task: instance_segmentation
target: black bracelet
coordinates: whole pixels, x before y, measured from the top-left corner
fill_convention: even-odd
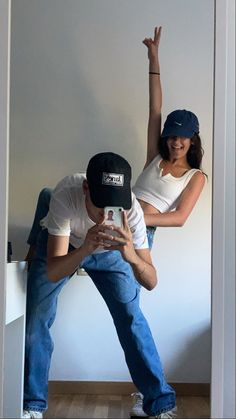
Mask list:
[[[149,72],[149,74],[153,74],[160,75],[160,73],[158,72]]]

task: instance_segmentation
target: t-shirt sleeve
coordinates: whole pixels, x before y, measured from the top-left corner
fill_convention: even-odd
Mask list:
[[[146,226],[142,209],[139,203],[135,197],[133,193],[132,196],[132,206],[131,210],[128,211],[128,221],[130,229],[132,233],[133,240],[133,244],[135,249],[144,249],[149,248],[148,243],[146,231]]]
[[[49,211],[46,217],[42,219],[40,224],[43,228],[47,228],[49,234],[60,236],[70,236],[71,229],[70,228],[70,221],[72,217],[72,210],[69,203],[70,202],[68,198],[66,189],[59,190],[55,189],[52,195],[49,208]]]

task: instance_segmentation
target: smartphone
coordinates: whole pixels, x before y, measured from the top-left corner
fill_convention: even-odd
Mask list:
[[[105,224],[119,226],[117,227],[122,227],[123,225],[123,213],[122,215],[123,208],[121,207],[109,206],[111,207],[105,207],[104,210],[105,220]],[[115,231],[109,230],[107,230],[107,234],[109,234],[115,237],[116,236],[119,234]],[[107,241],[108,244],[116,244],[116,242],[114,241]]]

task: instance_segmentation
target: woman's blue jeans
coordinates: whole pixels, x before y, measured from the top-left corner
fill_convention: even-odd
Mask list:
[[[81,265],[87,272],[105,301],[114,321],[119,340],[124,351],[126,362],[135,385],[144,396],[144,409],[146,413],[152,416],[172,409],[175,405],[175,392],[166,382],[158,353],[148,324],[139,306],[140,286],[136,280],[129,264],[125,262],[119,251],[111,251],[92,255],[84,259]],[[24,408],[30,410],[44,411],[47,407],[48,391],[48,376],[53,348],[53,344],[49,330],[55,320],[58,296],[62,288],[68,282],[69,276],[55,283],[49,281],[47,277],[46,259],[48,231],[44,230],[37,235],[36,255],[30,267],[28,275],[27,310],[25,365],[25,385]],[[31,243],[33,243],[33,232],[31,231]]]

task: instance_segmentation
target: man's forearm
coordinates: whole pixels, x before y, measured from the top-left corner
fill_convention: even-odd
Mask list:
[[[47,259],[47,267],[48,279],[53,282],[56,282],[65,277],[73,274],[77,269],[80,265],[83,259],[88,255],[83,246],[79,247],[81,248],[76,249],[65,255],[61,256],[55,256]]]
[[[151,263],[145,261],[141,258],[137,256],[137,259],[133,262],[131,264],[134,274],[138,282],[148,290],[151,290],[156,286],[157,282],[157,278],[156,271],[154,267]]]

